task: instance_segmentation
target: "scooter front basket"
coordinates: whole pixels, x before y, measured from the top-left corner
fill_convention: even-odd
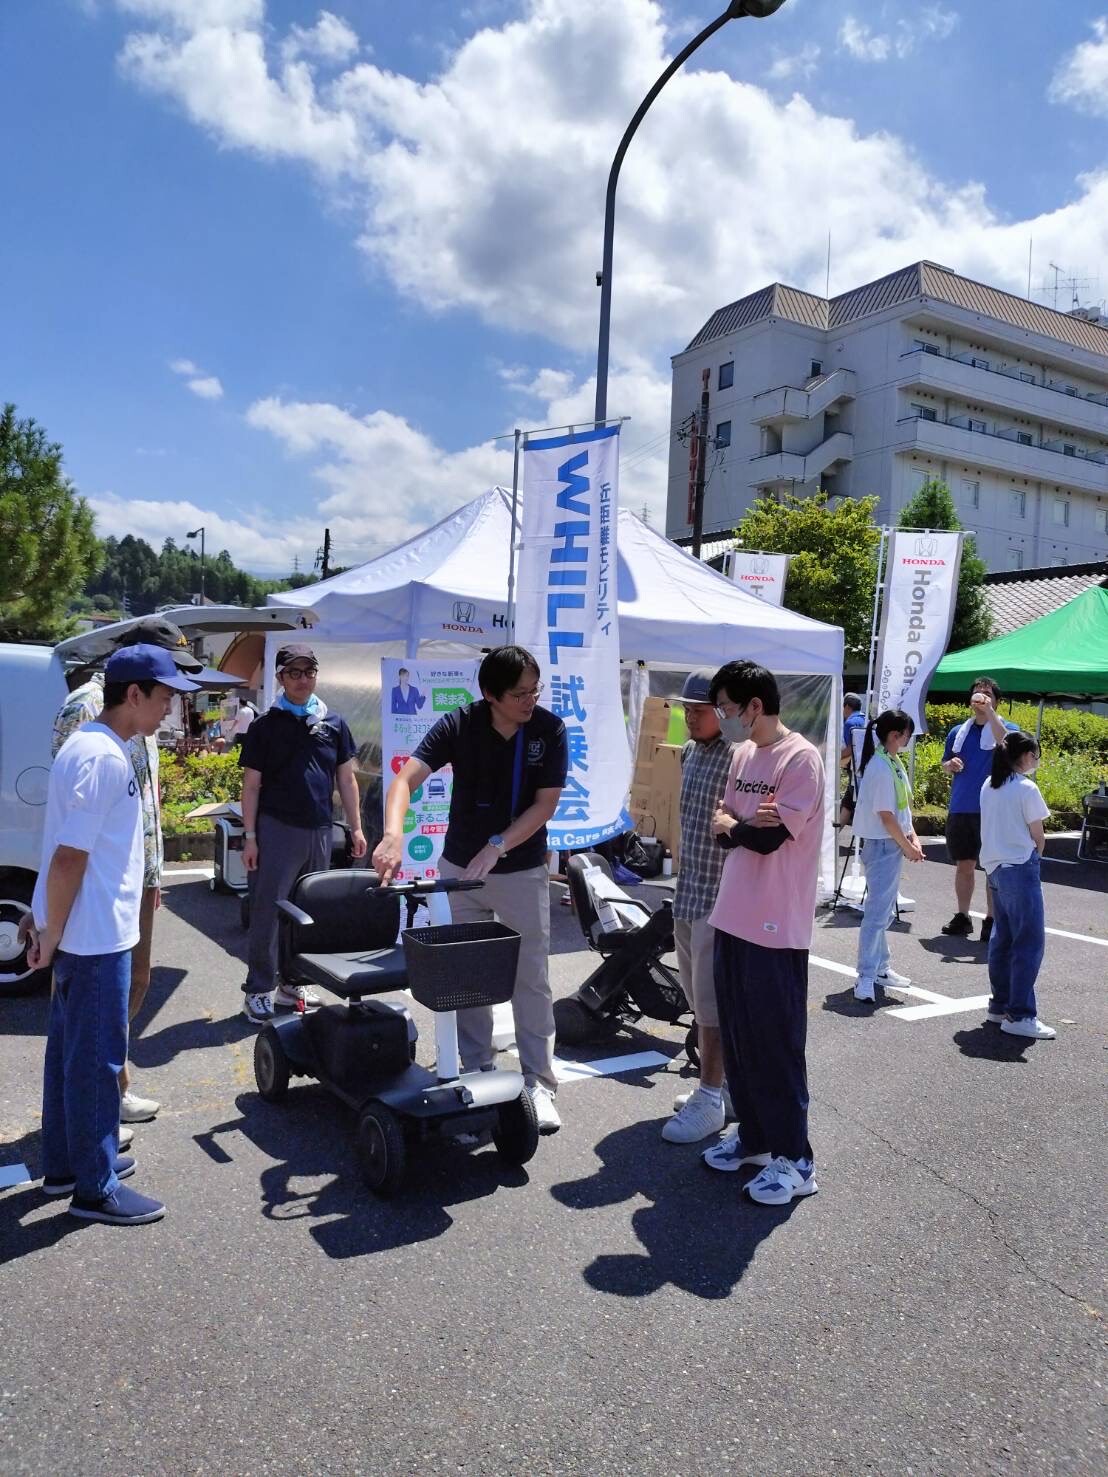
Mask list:
[[[513,994],[520,947],[520,934],[499,922],[479,921],[410,929],[401,932],[409,987],[415,999],[430,1010],[442,1012],[497,1004],[508,1001]]]

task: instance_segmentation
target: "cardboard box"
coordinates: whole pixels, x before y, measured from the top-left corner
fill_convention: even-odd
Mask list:
[[[186,819],[201,818],[214,819],[221,816],[232,816],[241,821],[242,815],[240,802],[225,802],[223,803],[208,803],[195,808],[186,815]]]

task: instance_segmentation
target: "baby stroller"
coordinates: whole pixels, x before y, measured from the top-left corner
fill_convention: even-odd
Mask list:
[[[676,1025],[691,1015],[676,973],[660,961],[662,955],[673,950],[673,911],[668,899],[653,913],[644,903],[618,892],[607,860],[595,852],[571,856],[566,871],[575,910],[589,948],[600,954],[603,962],[574,994],[554,1003],[557,1040],[564,1045],[580,1045],[605,1040],[644,1016]],[[689,1024],[684,1047],[691,1064],[699,1065],[696,1024]],[[609,895],[598,899],[597,892]]]

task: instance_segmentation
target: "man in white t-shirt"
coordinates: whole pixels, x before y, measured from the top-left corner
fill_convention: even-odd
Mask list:
[[[136,735],[153,734],[167,712],[173,691],[197,691],[199,685],[183,676],[168,650],[141,643],[115,652],[105,664],[104,705],[100,720],[84,724],[62,744],[51,770],[45,820],[42,860],[29,914],[19,928],[31,940],[27,960],[32,969],[53,966],[54,976],[45,1055],[42,1125],[44,1192],[72,1196],[70,1212],[79,1218],[117,1224],[139,1224],[162,1218],[165,1206],[120,1184],[134,1171],[134,1159],[119,1154],[120,1093],[118,1079],[127,1051],[131,951],[139,940],[144,871],[142,805],[128,744]]]

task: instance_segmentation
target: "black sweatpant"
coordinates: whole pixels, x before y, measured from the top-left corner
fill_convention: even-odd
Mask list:
[[[794,1160],[813,1157],[808,1137],[808,1095],[805,1058],[807,1018],[808,950],[765,948],[717,929],[715,936],[714,971],[726,1079],[734,1105],[744,1150],[750,1153],[770,1153]]]

